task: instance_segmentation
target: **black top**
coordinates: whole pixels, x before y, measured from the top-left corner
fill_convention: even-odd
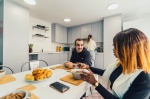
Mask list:
[[[78,53],[77,52],[75,48],[72,52],[72,55],[70,61],[74,63],[79,62],[84,63],[90,66],[92,65],[90,52],[85,48],[83,48],[82,52]]]
[[[146,72],[141,72],[135,79],[127,91],[124,95],[125,96],[121,99],[150,99],[150,74],[144,73]],[[108,91],[107,91],[100,83],[98,87],[96,87],[96,89],[104,98],[105,99],[120,99],[116,97]],[[120,66],[118,67],[114,70],[110,76],[111,85],[110,87],[112,90],[112,86],[114,82],[122,72],[122,67]],[[102,76],[105,70],[98,69],[93,67],[90,67],[91,71],[94,73]]]

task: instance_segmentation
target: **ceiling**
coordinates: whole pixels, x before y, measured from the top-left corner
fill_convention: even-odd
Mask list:
[[[52,23],[58,23],[67,27],[69,27],[84,24],[96,21],[102,20],[104,17],[109,16],[120,13],[122,13],[124,21],[125,20],[133,18],[138,18],[142,16],[149,15],[150,15],[150,0],[37,0],[37,4],[34,6],[30,6],[32,5],[25,4],[23,0],[13,0],[16,2],[24,6],[28,7],[30,11],[30,15],[36,18]],[[119,5],[118,9],[112,10],[113,11],[107,10],[107,6],[112,3],[118,3]],[[62,20],[65,18],[71,18],[71,22],[70,23],[66,23]]]

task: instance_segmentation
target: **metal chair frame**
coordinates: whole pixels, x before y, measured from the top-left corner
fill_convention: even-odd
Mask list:
[[[2,67],[4,67],[9,69],[12,73],[13,75],[14,71],[9,67],[4,65],[0,65],[0,67],[4,68]]]
[[[21,71],[22,73],[23,66],[28,63],[37,61],[41,62],[40,61],[44,62],[48,67],[48,63],[46,61],[42,60],[33,60],[23,63],[23,65],[21,67]],[[30,68],[28,69],[31,70]],[[30,67],[30,65],[28,66]]]

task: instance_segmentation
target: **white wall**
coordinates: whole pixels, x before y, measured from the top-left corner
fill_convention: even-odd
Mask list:
[[[123,23],[123,29],[134,28],[136,28],[140,30],[146,34],[150,41],[150,16],[148,17],[147,17],[140,19],[126,22]]]
[[[44,51],[56,51],[56,46],[62,46],[60,47],[68,46],[64,44],[60,44],[51,42],[51,23],[46,22],[35,18],[30,16],[30,28],[29,39],[29,43],[33,43],[34,44],[33,48],[33,52],[41,52],[43,48]],[[33,26],[37,26],[35,25],[40,25],[44,26],[49,27],[49,30],[45,32],[44,30],[36,29],[37,28],[32,29]],[[50,38],[35,37],[33,37],[31,36],[35,34],[41,34],[46,36]]]
[[[15,3],[11,0],[4,0],[4,21],[3,44],[3,64],[7,66],[12,68],[14,71],[15,72],[20,72],[21,68],[21,65],[25,62],[29,60],[28,49],[29,31],[29,10],[26,8]]]

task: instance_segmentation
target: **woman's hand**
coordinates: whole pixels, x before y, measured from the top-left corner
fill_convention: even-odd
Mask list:
[[[97,82],[92,72],[90,70],[90,73],[83,72],[85,73],[81,74],[80,75],[81,79],[93,85],[95,85],[96,81]]]

